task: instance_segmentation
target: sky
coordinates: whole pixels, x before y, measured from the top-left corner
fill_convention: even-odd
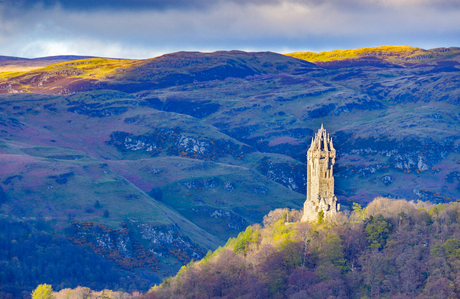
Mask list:
[[[57,55],[84,55],[120,58],[150,58],[177,51],[195,51],[210,52],[222,50],[267,51],[286,53],[298,51],[311,51],[316,52],[388,45],[407,45],[427,49],[439,47],[460,46],[460,0],[163,0],[0,0],[0,55],[32,58]]]

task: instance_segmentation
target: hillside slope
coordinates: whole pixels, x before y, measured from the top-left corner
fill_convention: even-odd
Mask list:
[[[314,63],[270,52],[248,53],[237,51],[209,53],[181,52],[146,60],[86,59],[55,64],[16,75],[10,74],[0,80],[0,200],[1,217],[14,222],[44,220],[49,224],[48,231],[64,235],[77,247],[87,247],[134,275],[145,276],[152,282],[171,275],[190,260],[202,257],[207,250],[216,248],[251,224],[261,222],[264,214],[279,207],[300,208],[304,200],[306,176],[305,155],[314,132],[323,124],[332,137],[338,156],[335,172],[336,192],[343,209],[350,208],[353,201],[365,204],[378,195],[439,203],[455,201],[459,198],[460,184],[460,75],[457,50],[449,48],[433,61],[413,60],[406,64],[378,57],[371,57]]]

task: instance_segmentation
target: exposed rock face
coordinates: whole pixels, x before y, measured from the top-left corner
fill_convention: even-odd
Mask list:
[[[152,270],[158,269],[158,259],[155,254],[142,246],[134,236],[132,231],[123,222],[122,229],[110,229],[101,224],[86,222],[73,222],[69,232],[68,239],[74,244],[84,246],[88,246],[95,252],[109,259],[122,268],[128,270],[139,267],[151,268]]]
[[[314,221],[318,219],[318,213],[323,210],[324,216],[328,216],[338,212],[341,206],[337,202],[337,198],[334,194],[334,188],[333,165],[335,164],[336,152],[332,144],[332,140],[327,134],[322,125],[315,137],[312,141],[311,146],[307,153],[307,198],[304,204],[304,213],[301,221]]]
[[[89,222],[73,222],[69,232],[68,238],[72,243],[77,245],[88,246],[95,252],[109,259],[122,268],[127,270],[131,270],[135,268],[149,268],[153,270],[158,270],[161,266],[159,263],[159,258],[169,257],[177,260],[184,265],[193,260],[201,259],[205,254],[204,249],[195,244],[189,237],[183,234],[178,226],[174,225],[155,225],[148,223],[130,220],[130,228],[124,221],[121,229],[110,229],[101,224]],[[149,243],[144,247],[136,235]],[[238,227],[239,231],[243,228]]]

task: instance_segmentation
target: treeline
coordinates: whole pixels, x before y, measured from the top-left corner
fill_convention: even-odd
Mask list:
[[[331,218],[320,218],[317,223],[290,223],[285,220],[298,218],[298,212],[286,210],[275,210],[265,217],[263,228],[259,225],[250,226],[235,239],[230,239],[225,246],[206,256],[203,260],[184,266],[178,274],[149,291],[150,298],[374,298],[460,298],[460,202],[435,205],[422,202],[417,203],[378,197],[365,208],[355,204],[351,213],[339,213]]]
[[[97,290],[107,289],[132,291],[137,290],[147,290],[151,286],[150,281],[138,277],[134,273],[120,270],[111,262],[93,252],[88,248],[74,245],[64,237],[48,232],[52,230],[45,221],[16,221],[0,219],[0,298],[29,298],[32,291],[40,284],[44,283],[51,284],[56,291],[66,288],[75,288],[81,285]]]

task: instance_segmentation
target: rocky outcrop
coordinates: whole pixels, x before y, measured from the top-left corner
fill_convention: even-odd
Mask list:
[[[177,226],[173,225],[165,225],[157,226],[147,223],[141,223],[133,222],[137,229],[141,235],[142,239],[146,240],[150,243],[149,250],[152,252],[158,257],[173,257],[180,261],[184,265],[188,263],[192,260],[198,260],[204,257],[205,251],[190,240],[190,238],[182,234]]]
[[[115,146],[119,151],[127,153],[130,152],[142,152],[151,156],[155,156],[164,151],[171,156],[177,156],[205,160],[216,160],[221,157],[232,156],[236,158],[241,158],[254,151],[251,147],[243,145],[239,145],[229,140],[223,139],[200,138],[182,134],[180,129],[175,128],[173,129],[164,128],[160,129],[152,129],[149,133],[141,135],[135,135],[125,132],[115,131],[110,136],[110,140],[106,141],[107,144]]]
[[[222,181],[218,178],[211,177],[211,178],[198,179],[188,180],[182,181],[181,184],[185,186],[189,189],[207,189],[205,188],[213,189],[217,187],[221,182]]]
[[[73,244],[84,246],[88,246],[95,252],[111,260],[119,266],[125,269],[130,270],[141,267],[146,267],[154,270],[158,270],[158,259],[152,252],[140,245],[127,225],[123,223],[123,228],[119,229],[110,229],[101,224],[82,222],[84,223],[73,222],[69,230],[68,238]]]
[[[433,203],[444,203],[452,201],[452,198],[445,196],[443,196],[439,193],[432,192],[432,191],[414,188],[413,192],[417,197],[420,200],[425,201],[429,201]]]
[[[243,230],[248,224],[245,219],[238,215],[230,211],[222,209],[217,209],[209,207],[200,207],[198,208],[192,208],[192,211],[198,214],[202,217],[207,217],[221,220],[226,223],[226,227],[232,230],[239,232]]]
[[[257,170],[262,174],[271,180],[281,184],[289,189],[300,193],[305,194],[306,190],[306,181],[305,164],[300,163],[296,164],[292,163],[276,163],[269,158],[267,156],[258,162]]]
[[[191,241],[190,238],[182,234],[180,228],[175,225],[154,225],[134,220],[130,220],[129,225],[124,222],[121,229],[110,229],[101,224],[82,222],[74,222],[69,229],[68,237],[71,242],[77,245],[88,246],[95,252],[111,260],[121,267],[128,270],[132,270],[136,268],[150,268],[154,270],[159,270],[159,259],[167,257],[175,258],[181,263],[185,265],[191,261],[200,259],[205,255],[205,251],[200,247]],[[141,245],[141,241],[136,239],[135,235],[139,235],[141,239],[147,241],[149,245],[145,247]]]
[[[450,153],[456,150],[454,142],[458,137],[452,137],[439,141],[435,141],[429,138],[423,140],[406,138],[401,140],[370,137],[365,139],[363,138],[356,138],[350,133],[345,133],[340,131],[335,133],[336,147],[340,154],[339,157],[344,157],[344,155],[354,155],[367,156],[378,155],[383,157],[387,157],[387,164],[376,166],[380,169],[389,166],[390,168],[399,170],[405,172],[437,171],[433,167]]]
[[[210,101],[196,101],[185,99],[179,99],[169,98],[163,101],[158,98],[146,98],[143,104],[161,111],[172,112],[189,115],[198,118],[203,118],[214,113],[220,109],[221,105]]]
[[[61,174],[57,176],[49,176],[48,178],[54,179],[58,184],[63,185],[67,183],[69,179],[70,178],[74,176],[75,174],[74,172],[71,172],[67,173]]]
[[[334,114],[338,116],[342,113],[346,113],[350,112],[354,110],[370,111],[375,110],[382,110],[386,108],[386,106],[381,103],[381,102],[373,100],[362,100],[364,101],[347,103],[345,105],[337,107],[337,108],[334,112]]]
[[[395,180],[393,176],[389,175],[385,175],[381,177],[380,176],[380,180],[387,186],[391,185]]]

